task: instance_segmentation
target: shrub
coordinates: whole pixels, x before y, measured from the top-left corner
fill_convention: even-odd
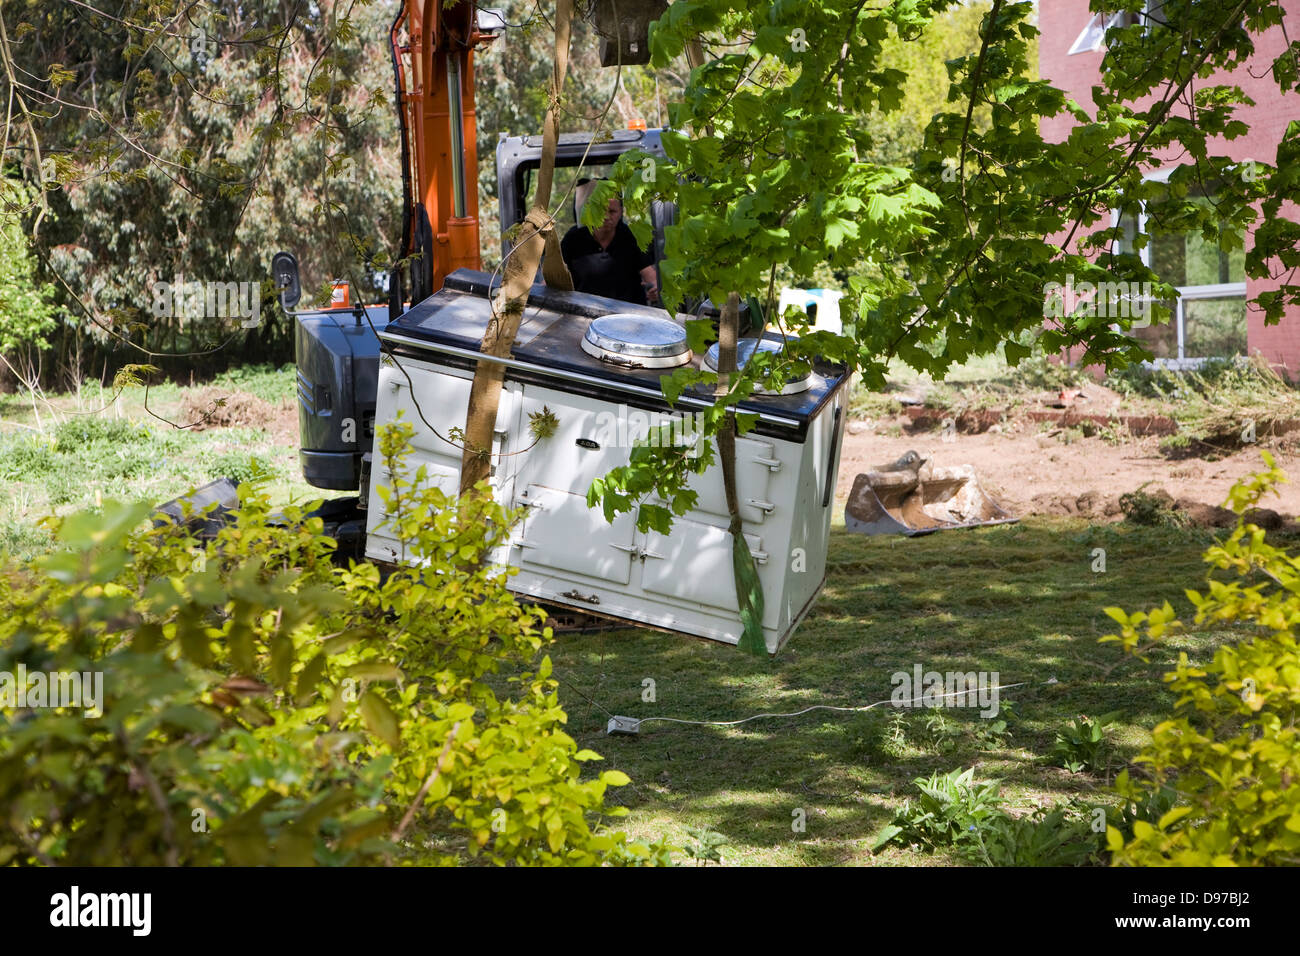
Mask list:
[[[1070,365],[1058,360],[1060,356],[1050,355],[1035,347],[1034,352],[1009,371],[1013,387],[1029,389],[1048,389],[1056,391],[1092,382],[1091,378],[1082,368]]]
[[[1194,666],[1183,652],[1165,680],[1177,695],[1173,716],[1154,727],[1151,741],[1136,759],[1150,769],[1150,780],[1135,780],[1125,771],[1117,782],[1117,790],[1132,801],[1149,800],[1162,789],[1173,789],[1178,801],[1154,823],[1134,819],[1131,838],[1112,825],[1106,835],[1116,863],[1147,865],[1295,864],[1300,858],[1300,732],[1295,721],[1300,699],[1300,653],[1294,632],[1300,620],[1300,559],[1266,542],[1264,530],[1247,522],[1244,516],[1284,475],[1265,451],[1267,471],[1242,480],[1230,492],[1229,506],[1239,515],[1238,526],[1226,542],[1209,547],[1204,558],[1213,570],[1235,574],[1238,580],[1223,581],[1210,576],[1205,593],[1187,591],[1198,624],[1219,624],[1251,628],[1252,637],[1219,647],[1208,666]],[[1106,609],[1122,630],[1101,640],[1119,642],[1126,653],[1143,657],[1148,649],[1162,645],[1182,626],[1168,602],[1163,607],[1130,615],[1117,608]]]
[[[1163,446],[1175,450],[1202,445],[1218,451],[1228,451],[1264,437],[1281,433],[1282,427],[1295,417],[1297,394],[1296,387],[1277,373],[1261,355],[1246,359],[1207,360],[1198,370],[1176,371],[1156,367],[1132,366],[1108,379],[1108,384],[1125,394],[1156,398],[1171,405],[1171,413],[1178,421],[1182,444],[1165,442]]]
[[[56,447],[61,451],[70,451],[95,442],[102,442],[110,444],[130,444],[150,437],[149,429],[124,419],[109,418],[101,414],[89,415],[78,415],[60,423],[55,428]]]
[[[919,845],[931,849],[956,845],[973,840],[975,831],[1002,812],[997,783],[977,784],[973,781],[973,767],[965,770],[954,770],[946,774],[935,773],[929,778],[916,778],[912,783],[921,793],[915,801],[908,800],[890,823],[877,834],[871,849],[876,850],[892,842]]]
[[[500,574],[480,561],[508,532],[510,520],[486,492],[450,500],[402,465],[413,430],[400,424],[382,431],[380,453],[394,477],[386,492],[388,519],[419,566],[400,568],[384,579],[372,564],[335,568],[320,520],[291,505],[276,514],[259,483],[241,488],[241,507],[213,541],[199,542],[176,524],[149,525],[149,506],[106,503],[100,515],[73,514],[58,524],[59,549],[26,566],[0,564],[0,670],[103,674],[102,716],[69,706],[0,710],[0,861],[59,865],[457,863],[581,864],[667,862],[668,847],[632,845],[602,822],[624,811],[605,804],[606,790],[628,782],[617,770],[584,778],[583,764],[600,758],[567,737],[548,658],[537,656],[551,639],[540,610],[515,603]],[[510,694],[500,697],[487,678],[500,672]]]
[[[6,481],[38,479],[56,472],[58,465],[58,458],[49,441],[32,436],[22,435],[0,441],[0,480]]]
[[[1095,862],[1102,849],[1101,817],[1095,830],[1090,817],[1097,811],[1069,804],[1049,809],[1039,808],[1019,818],[1009,815],[997,783],[976,784],[972,768],[913,780],[921,795],[915,802],[909,800],[874,838],[873,852],[891,843],[912,844],[931,850],[950,846],[971,862],[994,866],[1077,866]]]
[[[724,835],[706,828],[693,828],[687,827],[686,832],[689,839],[683,849],[687,856],[695,860],[697,865],[702,866],[711,863],[722,864],[723,860],[721,852],[722,847],[729,845],[728,838]]]
[[[225,477],[231,479],[236,485],[263,478],[274,478],[280,474],[280,470],[272,460],[263,455],[251,454],[245,451],[227,450],[211,456],[205,464],[205,470],[209,481]]]
[[[1098,773],[1104,769],[1105,763],[1102,758],[1102,750],[1105,739],[1105,729],[1119,717],[1118,711],[1095,717],[1080,715],[1074,719],[1061,731],[1057,733],[1051,756],[1054,764],[1075,773],[1083,772]]]
[[[1179,528],[1187,526],[1187,516],[1176,508],[1176,504],[1172,497],[1162,489],[1158,489],[1153,494],[1144,490],[1148,485],[1144,484],[1135,491],[1122,494],[1119,499],[1119,506],[1126,519],[1133,524],[1150,527],[1161,526]]]
[[[1088,809],[1066,805],[1050,809],[1040,808],[1028,815],[1016,817],[1001,814],[992,819],[982,830],[973,831],[974,844],[967,846],[966,853],[972,860],[992,866],[1046,867],[1080,866],[1096,862],[1103,849],[1102,842],[1103,832],[1094,831]]]

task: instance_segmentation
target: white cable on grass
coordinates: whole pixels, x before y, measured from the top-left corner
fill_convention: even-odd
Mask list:
[[[652,717],[642,718],[637,721],[638,726],[655,721],[700,726],[734,726],[762,718],[791,718],[803,715],[816,710],[827,710],[839,712],[863,712],[885,704],[895,703],[892,698],[859,707],[850,707],[830,705],[814,705],[794,713],[763,713],[733,721],[709,721],[680,719],[668,717]],[[992,687],[985,690],[1004,690],[1036,683],[1047,684],[1055,684],[1059,682],[1054,677],[1045,681],[1037,682],[1027,681]],[[932,700],[936,698],[930,695],[923,695],[899,704],[911,704],[924,701],[927,697]],[[971,690],[963,690],[937,696],[943,698],[969,694]]]

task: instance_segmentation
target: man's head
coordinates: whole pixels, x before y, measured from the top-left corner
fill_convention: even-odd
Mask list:
[[[623,207],[621,201],[617,196],[610,199],[605,216],[600,228],[605,229],[610,229],[617,225],[623,214]]]
[[[580,180],[575,189],[575,211],[580,224],[584,208],[599,182],[604,181],[597,179]],[[618,223],[622,216],[623,210],[621,199],[616,197],[610,200],[606,214],[602,224],[596,229],[611,229]]]

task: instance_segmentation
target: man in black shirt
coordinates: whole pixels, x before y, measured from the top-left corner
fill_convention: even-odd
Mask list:
[[[613,298],[632,303],[644,305],[659,300],[653,253],[640,248],[631,230],[622,220],[622,201],[616,197],[610,201],[604,221],[594,231],[580,224],[572,227],[561,240],[561,251],[577,291]]]

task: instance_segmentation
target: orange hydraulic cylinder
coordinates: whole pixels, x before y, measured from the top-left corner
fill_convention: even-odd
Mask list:
[[[467,3],[439,10],[439,0],[426,0],[422,10],[418,1],[412,4],[412,61],[416,61],[412,140],[417,192],[429,217],[434,240],[432,269],[433,291],[440,289],[447,274],[458,268],[481,268],[481,255],[479,245],[476,128],[472,48],[453,40],[451,27],[457,27],[462,39],[473,30],[474,5]],[[448,69],[452,57],[459,79],[459,111],[454,111]],[[460,167],[464,200],[463,209],[456,209],[457,159]],[[455,112],[460,112],[460,136],[453,129]]]

